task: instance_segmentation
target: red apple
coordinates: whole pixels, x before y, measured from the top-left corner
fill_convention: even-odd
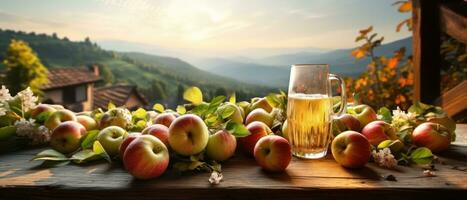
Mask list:
[[[126,149],[124,153],[123,159],[123,163],[126,170],[135,177],[139,179],[149,179],[158,177],[163,174],[166,170],[168,166],[169,162],[169,152],[167,148],[162,141],[151,135],[143,135],[138,137],[131,142]]]
[[[58,151],[62,153],[70,153],[76,151],[80,146],[80,138],[86,134],[86,130],[84,126],[77,122],[73,121],[66,121],[57,126],[53,131],[50,140],[50,144],[53,149]]]
[[[247,116],[245,122],[247,125],[254,121],[259,121],[265,123],[268,127],[272,127],[274,120],[274,116],[263,109],[259,108],[252,110]]]
[[[371,144],[376,146],[382,142],[386,140],[396,140],[397,138],[396,131],[392,125],[383,121],[373,121],[368,124],[363,128],[362,133],[368,140]]]
[[[432,152],[440,152],[448,149],[451,141],[451,133],[449,129],[439,124],[434,123],[430,122],[426,122],[421,124],[415,128],[412,134],[412,141],[415,145],[429,148]]]
[[[209,136],[209,132],[207,127],[203,120],[199,116],[192,114],[186,114],[180,117],[179,117],[173,121],[169,128],[169,136],[168,140],[171,148],[179,154],[186,156],[197,154],[204,150],[207,145]]]
[[[247,154],[248,155],[252,156],[254,152],[254,148],[258,140],[263,137],[272,133],[271,129],[265,124],[261,122],[256,121],[249,124],[245,127],[249,130],[250,133],[251,134],[245,137],[239,138],[238,142],[243,152]]]
[[[234,155],[236,148],[237,144],[235,136],[224,130],[220,130],[214,134],[209,137],[209,140],[206,149],[206,153],[208,156],[210,158],[217,161],[224,161],[228,159]]]
[[[361,129],[361,125],[359,120],[353,116],[349,114],[344,114],[334,118],[338,120],[345,126],[346,130],[360,131]]]
[[[161,124],[155,124],[145,128],[142,132],[143,135],[148,134],[152,135],[158,138],[159,139],[169,148],[169,144],[168,140],[169,134],[169,128]]]
[[[124,153],[126,150],[126,149],[130,143],[138,137],[142,135],[141,133],[137,132],[131,132],[133,133],[129,133],[128,137],[124,139],[119,148],[119,152],[120,158],[123,158]]]
[[[158,114],[154,120],[154,124],[161,124],[167,127],[170,127],[171,123],[176,119],[176,116],[172,113],[160,113],[162,114]]]
[[[367,138],[361,134],[357,132],[353,131],[345,131],[334,138],[332,142],[331,148],[332,154],[335,160],[341,165],[348,168],[357,168],[362,167],[369,161],[371,154],[371,147],[369,142]]]
[[[83,125],[86,129],[88,131],[92,130],[96,130],[98,128],[97,126],[97,122],[92,118],[88,116],[84,115],[80,115],[76,117],[77,121],[78,122]]]
[[[370,106],[362,104],[363,105],[358,105],[352,108],[355,112],[355,114],[351,114],[355,117],[360,121],[361,129],[367,125],[369,123],[376,120],[377,119],[377,115],[373,108],[370,107]]]
[[[77,121],[75,114],[71,111],[67,110],[58,110],[49,116],[47,120],[46,120],[44,124],[49,130],[53,130],[55,128],[61,123],[67,121]]]
[[[254,151],[254,156],[257,163],[264,169],[268,171],[275,172],[280,172],[285,170],[289,164],[292,158],[291,146],[288,141],[284,138],[279,136],[273,135],[269,135],[259,139],[255,146]]]
[[[51,106],[47,104],[39,104],[31,110],[30,117],[36,120],[36,122],[41,123],[47,120],[50,115],[55,112],[56,112],[56,109],[55,109]]]

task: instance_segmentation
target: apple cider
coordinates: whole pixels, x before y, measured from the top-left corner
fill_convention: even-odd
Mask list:
[[[315,94],[302,94],[293,94],[288,96],[287,117],[288,135],[288,139],[292,147],[292,151],[295,156],[305,158],[319,158],[325,156],[331,138],[332,102],[331,98],[327,95]]]

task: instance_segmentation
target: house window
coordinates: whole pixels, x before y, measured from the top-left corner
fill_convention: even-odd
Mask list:
[[[63,99],[64,103],[71,103],[82,102],[87,100],[87,89],[86,85],[78,85],[80,86],[70,87],[64,88],[63,93]]]

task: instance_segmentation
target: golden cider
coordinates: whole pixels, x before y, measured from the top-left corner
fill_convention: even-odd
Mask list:
[[[313,94],[293,94],[288,96],[287,118],[288,134],[288,138],[295,156],[306,158],[317,158],[322,157],[326,154],[331,134],[332,99],[327,95]]]

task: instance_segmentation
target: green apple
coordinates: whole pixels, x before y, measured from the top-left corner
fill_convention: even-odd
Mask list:
[[[266,98],[257,98],[256,100],[255,98],[251,104],[250,110],[254,110],[258,108],[262,108],[263,109],[267,112],[269,113],[271,112],[273,108],[269,103]]]
[[[122,128],[118,126],[109,126],[102,130],[101,130],[97,136],[97,141],[99,141],[103,147],[106,152],[111,156],[113,156],[118,155],[120,146],[121,145],[123,141],[128,135],[127,131]]]
[[[245,122],[247,125],[251,123],[251,122],[258,121],[262,122],[271,128],[273,124],[274,120],[274,115],[268,112],[261,108],[259,108],[252,110],[247,116]]]
[[[359,120],[361,126],[359,127],[362,129],[369,123],[376,120],[377,119],[377,115],[373,108],[370,107],[370,106],[362,104],[363,105],[358,105],[348,109],[354,111],[353,113],[349,113]]]
[[[65,110],[59,110],[50,115],[44,124],[49,130],[53,130],[54,129],[61,123],[67,121],[77,121],[75,114],[72,111],[64,109]]]

